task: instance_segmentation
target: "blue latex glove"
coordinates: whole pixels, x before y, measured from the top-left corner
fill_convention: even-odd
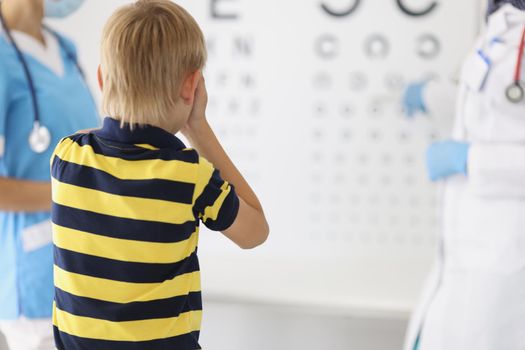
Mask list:
[[[453,175],[462,174],[467,175],[467,171],[468,153],[470,146],[468,143],[462,143],[450,140],[447,141],[434,143],[429,148],[427,152],[427,166],[429,177],[432,181],[437,181]]]
[[[427,81],[414,83],[409,84],[406,89],[403,98],[403,106],[404,112],[406,117],[412,118],[419,112],[425,114],[427,113],[427,108],[423,99],[423,91],[427,84]]]

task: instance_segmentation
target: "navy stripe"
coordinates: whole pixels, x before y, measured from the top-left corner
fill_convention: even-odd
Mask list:
[[[60,331],[57,327],[54,327],[55,342],[58,350],[193,350],[202,349],[198,343],[199,336],[199,332],[194,332],[171,338],[169,338],[144,342],[125,342],[111,341],[83,338],[73,336]]]
[[[137,283],[160,283],[171,280],[180,275],[197,271],[199,270],[199,265],[196,250],[187,258],[179,262],[171,264],[155,264],[127,262],[92,256],[63,249],[54,246],[54,257],[55,265],[68,272],[99,278],[122,282]]]
[[[115,322],[137,321],[150,319],[173,318],[190,311],[198,311],[202,310],[202,300],[200,292],[192,292],[187,295],[164,299],[146,302],[134,302],[126,304],[114,303],[88,298],[76,296],[56,288],[55,291],[55,298],[56,304],[59,309],[74,315],[83,317],[87,317]]]
[[[232,185],[231,190],[224,202],[217,216],[217,220],[213,220],[209,219],[204,222],[205,226],[214,231],[223,231],[231,227],[235,221],[237,217],[239,211],[240,203],[239,199]]]
[[[150,150],[130,144],[119,143],[99,137],[93,134],[77,134],[69,137],[69,139],[81,146],[90,145],[95,153],[104,156],[113,157],[131,161],[150,160],[181,161],[189,163],[196,164],[199,162],[199,157],[197,152],[191,149],[187,150],[183,150],[172,148],[163,148],[159,150]]]
[[[93,134],[107,139],[130,144],[149,144],[159,148],[167,148],[184,149],[185,147],[184,143],[173,134],[161,128],[151,125],[131,125],[128,123],[124,123],[110,117],[105,117],[102,128],[94,131]]]
[[[193,204],[194,184],[158,179],[134,180],[122,180],[106,172],[93,168],[61,160],[58,156],[55,156],[52,167],[52,176],[59,181],[68,184],[100,191],[121,196],[136,197],[150,199],[162,200],[187,204]]]
[[[171,224],[158,222],[129,219],[116,217],[77,209],[53,203],[52,214],[52,220],[54,224],[68,228],[112,238],[124,239],[147,242],[164,243],[174,243],[183,241],[189,239],[196,230],[199,221],[189,221],[183,224]]]

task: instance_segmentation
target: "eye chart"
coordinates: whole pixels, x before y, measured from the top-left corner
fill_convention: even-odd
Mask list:
[[[197,19],[208,37],[209,62],[205,72],[210,97],[208,113],[210,121],[230,155],[259,195],[271,226],[271,239],[257,251],[242,252],[218,234],[202,230],[200,249],[203,268],[203,288],[212,294],[269,301],[354,307],[358,305],[372,309],[408,310],[415,301],[419,288],[433,258],[439,229],[439,188],[427,181],[424,163],[425,150],[432,141],[447,138],[453,115],[432,114],[409,120],[402,113],[401,97],[407,84],[430,77],[446,82],[456,76],[462,60],[473,43],[481,21],[480,1],[474,0],[266,0],[180,0]],[[86,54],[86,62],[93,73],[98,61],[98,38],[83,30],[75,35],[78,42],[87,43],[95,50]],[[101,24],[108,17],[88,19],[79,15],[70,21]],[[108,16],[112,9],[127,1],[108,1]],[[100,14],[87,3],[83,13]]]

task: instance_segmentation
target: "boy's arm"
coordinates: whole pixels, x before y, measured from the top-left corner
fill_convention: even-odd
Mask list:
[[[220,170],[223,178],[235,187],[240,202],[238,215],[232,226],[222,233],[242,248],[247,249],[253,248],[260,245],[266,241],[269,233],[269,228],[261,205],[256,195],[224,150],[206,119],[207,94],[204,79],[201,79],[196,94],[193,110],[187,125],[182,131],[193,147],[205,158],[212,163],[216,168]]]

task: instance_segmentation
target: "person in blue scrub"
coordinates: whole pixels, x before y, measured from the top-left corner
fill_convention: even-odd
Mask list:
[[[2,23],[0,34],[0,330],[4,335],[11,350],[55,349],[53,339],[51,318],[54,293],[53,282],[53,253],[50,214],[51,206],[50,157],[55,146],[60,139],[79,130],[98,126],[99,120],[95,104],[77,63],[75,45],[67,38],[54,32],[43,25],[44,17],[65,17],[81,6],[81,0],[2,0],[0,4]]]

